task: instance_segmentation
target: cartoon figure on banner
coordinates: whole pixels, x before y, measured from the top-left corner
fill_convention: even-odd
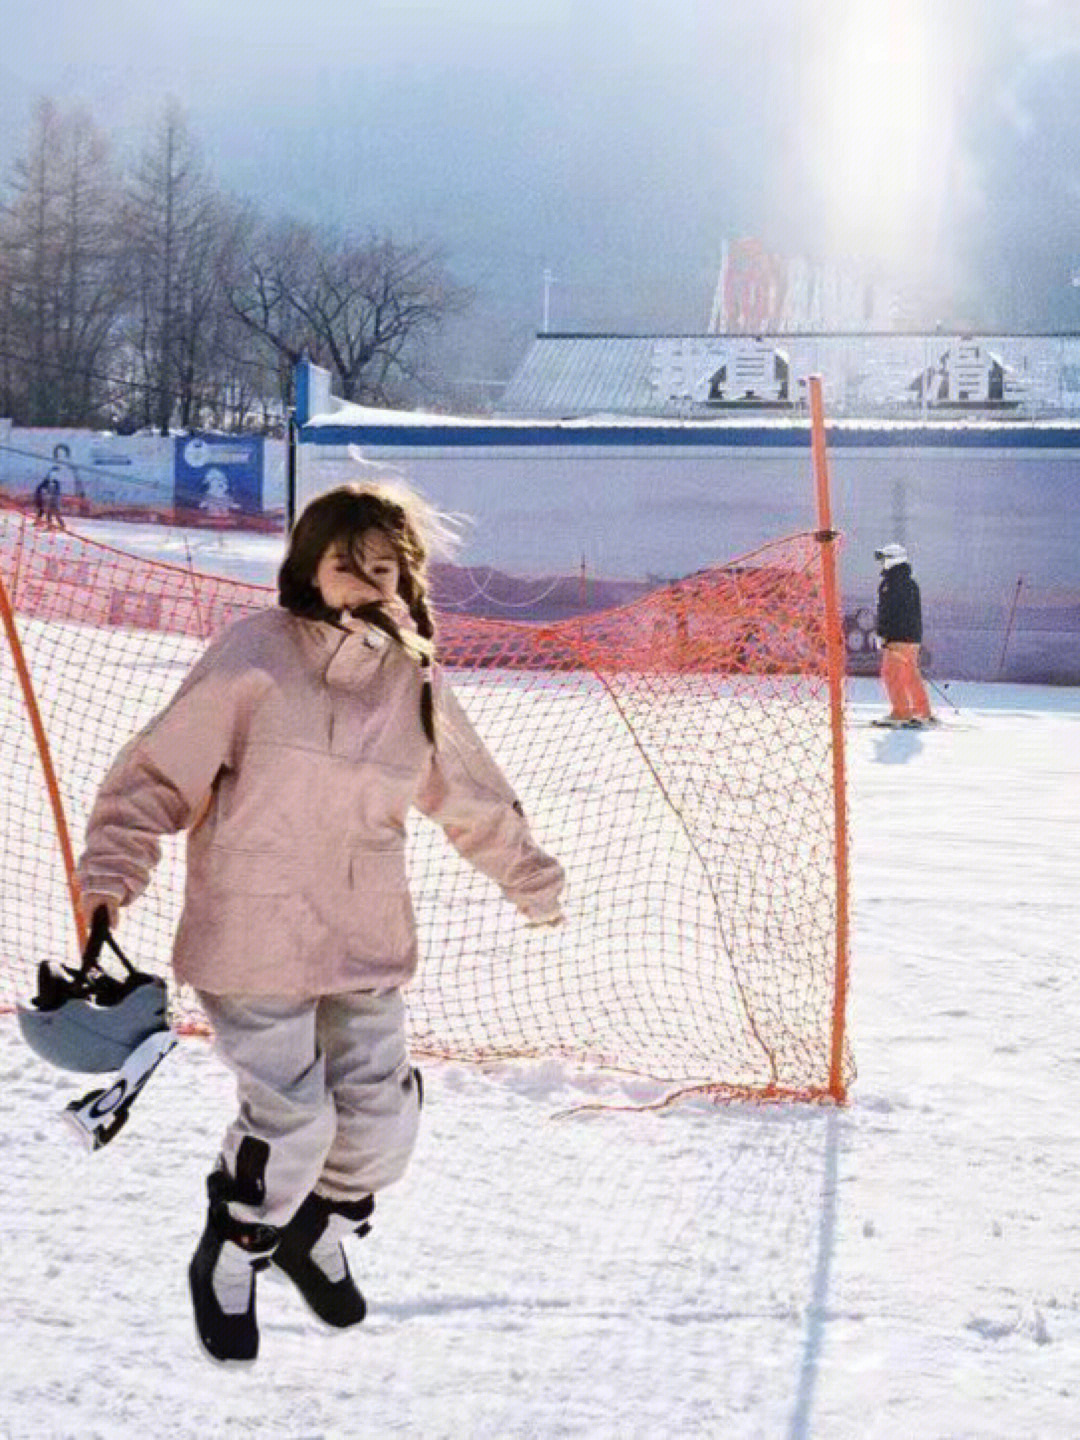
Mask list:
[[[203,481],[205,492],[197,507],[210,517],[215,519],[226,518],[241,509],[240,503],[233,498],[229,477],[223,469],[214,465],[207,470]]]
[[[234,521],[245,515],[259,514],[262,509],[263,467],[263,437],[248,436],[242,437],[177,437],[174,455],[174,509],[193,511],[211,522]]]
[[[82,500],[86,498],[86,492],[81,476],[79,466],[72,461],[70,447],[62,442],[55,445],[53,451],[54,468],[58,471],[58,478],[62,481],[68,479],[72,493],[76,499]]]

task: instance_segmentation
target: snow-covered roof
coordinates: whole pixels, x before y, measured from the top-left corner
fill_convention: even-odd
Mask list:
[[[808,444],[810,420],[803,402],[781,410],[718,410],[701,406],[679,413],[633,413],[610,411],[557,415],[539,410],[533,414],[459,415],[428,411],[384,409],[345,401],[331,395],[328,374],[309,368],[319,378],[311,390],[312,411],[301,411],[301,440],[324,447],[349,445],[422,447],[578,445],[737,445],[784,446]],[[914,407],[888,416],[842,416],[826,403],[830,443],[841,447],[905,445],[1043,449],[1080,447],[1080,416],[1062,415],[1035,420],[1012,411],[979,410],[924,414]]]
[[[765,347],[784,352],[794,385],[811,372],[823,375],[828,413],[863,417],[912,410],[911,381],[945,354],[978,344],[1025,381],[1027,414],[1080,413],[1080,335],[967,335],[928,333],[870,332],[862,333],[780,333],[768,335],[601,335],[552,333],[537,335],[496,406],[501,415],[552,418],[604,413],[651,417],[709,414],[708,377],[742,350]]]

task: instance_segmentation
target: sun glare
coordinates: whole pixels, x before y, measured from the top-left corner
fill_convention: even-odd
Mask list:
[[[823,111],[822,153],[833,238],[851,252],[890,258],[907,250],[936,220],[950,172],[956,77],[946,30],[927,5],[861,0],[841,6],[829,47]]]

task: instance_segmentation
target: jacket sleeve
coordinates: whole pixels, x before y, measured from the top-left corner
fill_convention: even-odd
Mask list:
[[[85,848],[76,869],[81,890],[111,896],[124,906],[143,892],[160,857],[160,836],[182,831],[198,817],[220,770],[233,766],[242,719],[257,691],[258,674],[230,662],[226,637],[211,646],[187,676],[169,705],[119,752],[97,794],[87,825]]]
[[[921,643],[923,630],[921,602],[921,594],[918,584],[912,579],[910,583],[910,596],[909,600],[910,612],[910,629],[911,639],[916,643]]]
[[[441,826],[451,843],[467,861],[498,884],[507,898],[529,919],[542,920],[557,916],[559,897],[566,881],[561,866],[535,843],[521,806],[508,782],[475,731],[456,697],[440,675],[437,684],[437,746],[415,802],[418,809]]]
[[[893,592],[888,578],[883,578],[879,586],[876,622],[875,629],[882,643],[888,643],[893,637],[895,626],[895,606]]]

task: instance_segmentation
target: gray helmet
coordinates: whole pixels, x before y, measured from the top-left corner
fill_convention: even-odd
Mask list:
[[[25,1040],[36,1053],[54,1065],[71,1071],[101,1073],[117,1070],[149,1035],[167,1029],[167,991],[164,981],[133,968],[108,932],[107,914],[103,909],[96,914],[81,969],[56,968],[44,961],[39,966],[37,995],[26,1005],[18,1005],[18,1021]],[[103,944],[107,942],[124,963],[127,975],[121,980],[102,970],[97,962]]]

